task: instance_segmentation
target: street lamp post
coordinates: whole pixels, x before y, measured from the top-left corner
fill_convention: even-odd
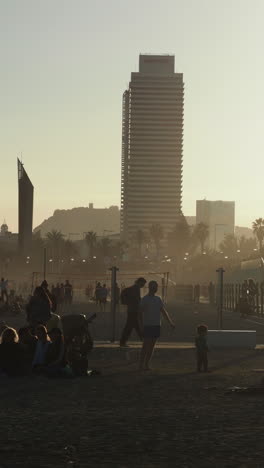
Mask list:
[[[115,339],[116,319],[116,281],[117,271],[119,271],[119,269],[115,266],[114,266],[110,268],[111,274],[111,306],[112,326],[112,333],[111,342],[115,343]]]
[[[46,280],[46,275],[47,259],[47,250],[45,246],[44,250],[43,265],[43,279]]]
[[[222,330],[223,326],[223,279],[225,270],[222,267],[215,271],[218,273],[218,290],[219,294],[218,295],[218,329]]]

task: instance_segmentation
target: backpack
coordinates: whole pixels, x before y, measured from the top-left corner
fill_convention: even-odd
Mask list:
[[[122,290],[120,298],[121,298],[121,304],[124,305],[129,305],[130,293],[130,291],[131,287],[127,287]]]

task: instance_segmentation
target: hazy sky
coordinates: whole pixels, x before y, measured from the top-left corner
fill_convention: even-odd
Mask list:
[[[252,220],[264,214],[263,194],[264,190],[264,63],[263,56],[264,30],[263,26],[264,0],[0,0],[0,81],[1,85],[0,114],[1,195],[0,222],[4,217],[12,230],[17,230],[17,197],[16,158],[22,150],[25,167],[35,186],[35,205],[34,226],[51,215],[54,209],[88,205],[92,200],[98,208],[120,203],[121,114],[122,94],[129,81],[131,71],[138,71],[138,53],[175,53],[176,71],[184,73],[185,90],[184,162],[183,210],[186,215],[195,214],[195,200],[199,198],[236,200],[237,225],[250,225]]]

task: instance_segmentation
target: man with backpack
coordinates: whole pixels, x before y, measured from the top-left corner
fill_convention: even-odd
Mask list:
[[[143,277],[138,278],[133,286],[123,289],[121,296],[121,303],[127,306],[127,319],[120,341],[120,347],[127,347],[127,341],[133,330],[135,329],[141,341],[142,339],[142,331],[139,324],[139,310],[141,298],[140,289],[144,287],[146,283],[146,281]]]

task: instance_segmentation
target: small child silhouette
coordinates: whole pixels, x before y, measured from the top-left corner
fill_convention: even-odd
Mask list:
[[[205,325],[199,325],[197,328],[197,333],[195,341],[196,350],[197,358],[197,371],[201,373],[203,368],[204,372],[208,372],[208,356],[207,333],[208,327]]]

